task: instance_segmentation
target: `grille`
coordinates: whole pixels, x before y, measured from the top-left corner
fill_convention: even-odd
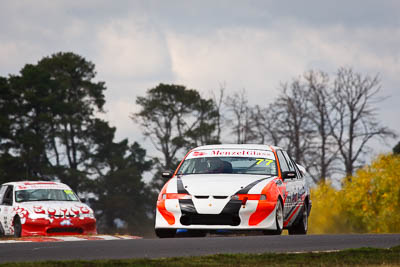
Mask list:
[[[83,233],[83,229],[82,228],[74,227],[71,227],[67,228],[51,228],[47,230],[47,233],[51,234],[52,233],[76,233],[81,234]]]
[[[213,196],[214,199],[225,199],[228,197],[226,196]]]
[[[195,198],[200,199],[207,199],[211,196],[204,195],[195,195]],[[229,196],[212,196],[214,199],[225,199]]]
[[[49,217],[52,218],[52,217],[59,218],[64,218],[65,217],[70,218],[75,217],[79,217],[79,215],[64,215],[66,216],[62,215],[53,215],[49,214]]]
[[[227,214],[186,214],[181,217],[180,221],[182,225],[224,225],[237,226],[240,224],[240,220],[239,216],[235,215]]]
[[[198,195],[196,196],[195,197],[195,198],[200,199],[208,199],[209,197],[210,196]]]

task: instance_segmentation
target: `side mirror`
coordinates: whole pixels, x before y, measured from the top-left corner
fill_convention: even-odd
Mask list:
[[[286,171],[282,172],[282,178],[285,179],[292,179],[297,177],[297,175],[295,171]]]
[[[173,174],[173,171],[163,171],[162,173],[162,177],[165,178],[170,179],[168,178],[172,178]]]

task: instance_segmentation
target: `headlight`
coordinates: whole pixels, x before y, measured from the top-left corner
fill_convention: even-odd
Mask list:
[[[163,200],[168,199],[192,199],[192,195],[187,194],[175,193],[164,193],[162,196],[162,198]]]

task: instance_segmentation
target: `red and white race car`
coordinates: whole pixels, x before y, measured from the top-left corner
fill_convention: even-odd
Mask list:
[[[306,234],[308,227],[308,217],[311,207],[309,188],[305,180],[305,169],[300,170],[298,165],[293,161],[285,151],[278,147],[263,145],[249,145],[218,145],[202,146],[189,151],[174,173],[164,172],[162,177],[171,178],[164,186],[158,196],[155,223],[155,232],[158,237],[174,237],[177,231],[186,231],[192,236],[203,236],[208,232],[212,232],[220,230],[261,230],[266,234],[281,234],[282,229],[288,229],[290,234]]]
[[[52,235],[96,234],[96,220],[92,209],[80,201],[76,194],[66,185],[58,182],[38,181],[31,182],[27,181],[24,182],[12,182],[3,184],[0,189],[0,235],[28,236],[41,235],[39,236]]]

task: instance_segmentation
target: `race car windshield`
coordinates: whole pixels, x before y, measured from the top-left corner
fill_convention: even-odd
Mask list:
[[[275,160],[266,158],[244,157],[201,157],[199,158],[194,158],[186,159],[183,163],[178,171],[178,174],[198,174],[221,173],[246,174],[271,175],[277,175],[277,169]]]
[[[64,189],[66,190],[58,189],[28,189],[26,190],[19,190],[15,192],[15,198],[16,202],[42,201],[79,201],[79,199],[76,195],[72,190]]]

